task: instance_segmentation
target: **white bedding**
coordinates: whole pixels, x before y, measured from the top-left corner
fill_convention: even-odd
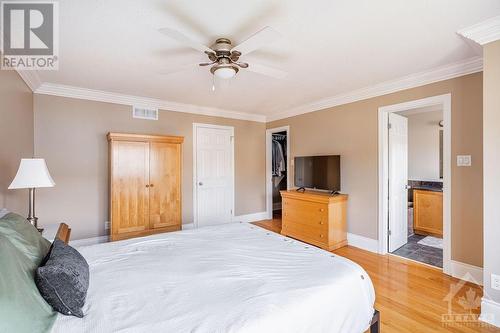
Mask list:
[[[83,319],[58,314],[52,333],[83,332],[254,332],[297,332],[360,333],[367,329],[373,314],[374,290],[369,276],[359,265],[339,256],[245,223],[227,225],[163,234],[78,248],[90,265],[90,284]]]

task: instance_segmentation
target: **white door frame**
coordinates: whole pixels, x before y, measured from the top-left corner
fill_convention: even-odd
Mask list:
[[[193,187],[193,211],[194,227],[198,229],[197,202],[197,137],[197,129],[200,128],[225,129],[230,131],[231,139],[231,184],[230,182],[231,190],[231,199],[232,203],[231,204],[232,210],[231,219],[234,220],[235,212],[235,169],[234,164],[234,127],[230,126],[225,126],[208,124],[200,123],[193,123]]]
[[[388,254],[388,184],[389,180],[388,169],[388,114],[390,113],[437,105],[442,106],[444,126],[443,131],[443,272],[447,274],[451,274],[451,159],[451,94],[445,94],[398,104],[380,107],[378,110],[378,156],[379,174],[378,179],[379,195],[378,193],[379,216],[378,245],[380,254]]]
[[[292,184],[289,171],[291,167],[290,146],[290,127],[288,126],[279,127],[266,130],[266,213],[267,219],[272,219],[273,209],[273,203],[272,199],[273,195],[272,178],[272,134],[275,133],[286,131],[287,135],[286,141],[287,145],[287,164],[286,168],[287,184],[287,190],[291,189],[291,184]]]

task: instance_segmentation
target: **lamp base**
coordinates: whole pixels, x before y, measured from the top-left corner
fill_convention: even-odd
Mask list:
[[[43,228],[41,229],[37,227],[37,223],[38,219],[35,215],[35,188],[30,188],[29,191],[29,210],[28,214],[27,221],[35,227],[39,232],[43,232]]]
[[[27,217],[27,221],[35,227],[39,232],[43,232],[44,229],[42,228],[38,228],[37,224],[38,218],[36,217]]]
[[[37,227],[37,223],[38,219],[37,217],[29,216],[28,215],[27,220],[28,222],[34,226]]]

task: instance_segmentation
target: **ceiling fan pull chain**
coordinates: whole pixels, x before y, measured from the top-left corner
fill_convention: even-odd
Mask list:
[[[215,77],[217,76],[213,75],[212,76],[213,81],[212,84],[212,92],[215,92],[216,88],[215,87]]]

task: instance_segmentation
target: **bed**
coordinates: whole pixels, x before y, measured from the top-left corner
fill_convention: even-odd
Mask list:
[[[359,333],[371,328],[371,332],[379,332],[378,312],[374,312],[374,289],[368,274],[358,265],[347,259],[247,223],[230,224],[163,234],[77,248],[90,264],[90,283],[84,310],[84,319],[59,314],[52,329],[52,333],[81,332],[300,332]]]

